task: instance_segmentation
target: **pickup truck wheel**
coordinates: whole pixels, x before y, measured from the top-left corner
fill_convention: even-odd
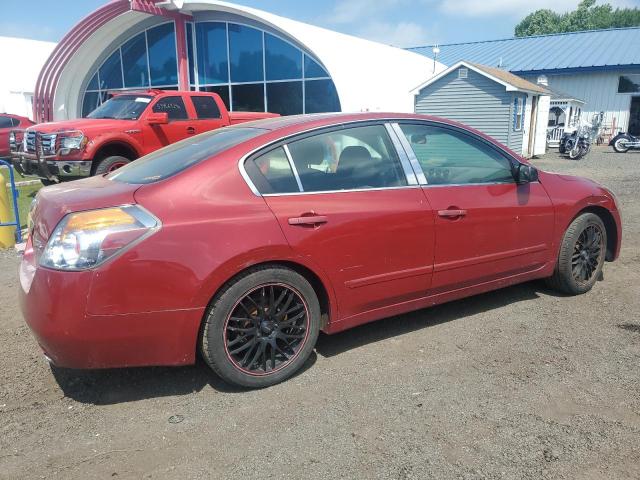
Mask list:
[[[111,156],[100,160],[95,169],[95,176],[106,174],[116,170],[121,167],[131,162],[126,157],[118,156]]]
[[[559,255],[554,274],[547,281],[548,285],[555,289],[571,295],[577,295],[589,292],[601,274],[605,258],[607,241],[606,229],[600,217],[592,213],[586,213],[577,217],[566,230],[560,249]]]

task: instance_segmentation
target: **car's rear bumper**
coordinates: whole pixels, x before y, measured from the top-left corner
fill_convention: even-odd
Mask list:
[[[162,365],[183,365],[195,363],[198,329],[204,312],[203,308],[173,311],[136,313],[121,315],[90,315],[86,313],[93,272],[63,272],[34,267],[24,259],[20,267],[20,304],[23,315],[47,358],[58,367],[89,369]]]

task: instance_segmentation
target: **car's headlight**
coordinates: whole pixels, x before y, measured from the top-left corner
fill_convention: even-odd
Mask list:
[[[72,213],[65,216],[52,233],[39,259],[40,265],[49,268],[63,270],[85,270],[96,266],[124,251],[161,228],[159,220],[137,205],[126,206]]]
[[[85,135],[79,131],[74,131],[72,132],[65,132],[60,134],[60,149],[69,151],[72,150],[80,150],[84,148],[87,142]]]

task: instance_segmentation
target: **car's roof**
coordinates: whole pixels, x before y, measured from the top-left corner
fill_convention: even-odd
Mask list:
[[[253,127],[273,131],[284,129],[291,127],[317,127],[327,125],[346,123],[357,121],[379,120],[428,119],[447,122],[446,120],[423,115],[399,113],[375,112],[362,112],[360,113],[325,113],[298,115],[276,117],[237,124],[236,127]]]

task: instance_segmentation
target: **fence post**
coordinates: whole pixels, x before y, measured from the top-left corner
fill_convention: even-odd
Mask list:
[[[4,166],[8,167],[11,192],[11,200],[8,195],[6,186],[7,182],[1,170],[0,173],[0,249],[13,247],[17,241],[22,243],[22,236],[21,225],[19,217],[18,198],[19,194],[15,182],[13,167],[7,162],[0,159],[0,167]],[[12,216],[14,221],[10,221]],[[15,232],[11,231],[15,228]]]

